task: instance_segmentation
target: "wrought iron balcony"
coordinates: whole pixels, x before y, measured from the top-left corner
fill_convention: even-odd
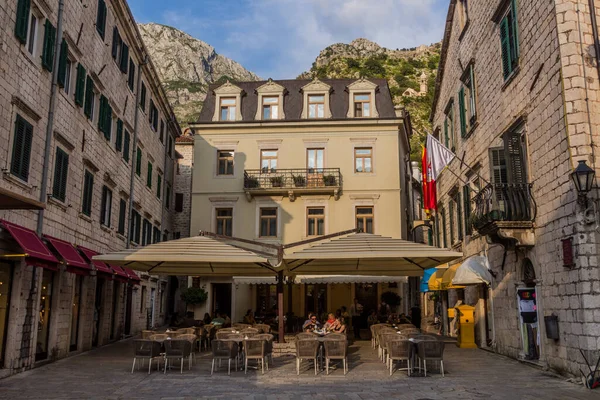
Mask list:
[[[294,201],[296,194],[304,194],[308,193],[323,194],[330,194],[334,195],[337,201],[342,185],[342,177],[339,168],[279,169],[268,169],[244,170],[244,190],[249,200],[253,196],[262,195],[285,194],[289,196],[291,201]]]
[[[537,206],[531,192],[532,184],[489,184],[480,191],[474,198],[475,206],[472,217],[473,227],[482,235],[490,235],[493,241],[500,243],[507,241],[516,242],[516,246],[530,246],[534,245],[533,226],[537,211]]]

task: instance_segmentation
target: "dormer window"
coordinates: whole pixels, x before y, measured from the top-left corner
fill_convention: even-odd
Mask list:
[[[220,100],[220,121],[235,121],[236,119],[236,97],[222,97]]]
[[[324,118],[325,114],[325,95],[308,95],[308,118]]]
[[[279,96],[263,96],[263,120],[279,119]]]
[[[371,117],[371,98],[370,94],[366,93],[354,94],[354,117]]]

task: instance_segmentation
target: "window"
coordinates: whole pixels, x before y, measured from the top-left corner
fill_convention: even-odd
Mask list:
[[[464,219],[465,235],[470,235],[472,232],[472,227],[470,219],[471,215],[471,191],[469,185],[465,185],[463,188],[463,195],[464,207],[463,211]]]
[[[260,226],[259,237],[277,237],[277,208],[260,208]]]
[[[149,113],[149,122],[153,130],[156,132],[158,131],[158,110],[155,105],[155,104],[151,98],[150,102]]]
[[[124,235],[125,231],[126,210],[127,206],[126,207],[126,202],[124,199],[120,199],[119,204],[119,214],[118,227],[117,232],[122,235]]]
[[[439,220],[439,216],[437,215],[436,214],[435,221],[435,230],[437,238],[437,242],[436,245],[439,249],[440,248],[442,247],[441,236]]]
[[[112,108],[109,103],[108,99],[103,95],[100,96],[99,107],[98,130],[104,134],[105,139],[109,141],[111,140],[112,122]]]
[[[107,11],[106,7],[105,0],[98,0],[97,15],[96,25],[96,29],[99,34],[102,38],[103,39],[105,38],[106,18]]]
[[[69,155],[61,149],[62,148],[57,147],[55,157],[55,166],[53,186],[52,197],[61,201],[64,202],[66,197],[66,191],[68,171]]]
[[[160,242],[160,238],[161,234],[160,229],[161,228],[155,227],[153,229],[153,238],[152,243],[156,243]]]
[[[38,18],[34,13],[31,13],[29,17],[30,21],[28,30],[26,46],[27,50],[31,55],[35,55],[37,46],[37,42]]]
[[[308,118],[324,118],[325,114],[324,108],[325,108],[325,95],[308,95],[308,110],[309,108]]]
[[[507,80],[515,70],[519,63],[519,48],[517,15],[516,0],[510,0],[510,5],[504,16],[500,21],[500,33],[503,75],[505,80]]]
[[[141,176],[142,158],[142,151],[140,147],[137,147],[136,156],[136,174],[139,176]]]
[[[15,130],[13,144],[11,164],[11,174],[19,178],[24,181],[28,181],[29,170],[33,133],[33,126],[21,116],[17,114],[15,124]]]
[[[448,105],[446,109],[446,114],[444,122],[444,143],[446,147],[452,151],[456,151],[455,150],[454,113],[454,108],[453,110],[454,104],[452,99]]]
[[[56,37],[56,29],[47,18],[44,27],[44,39],[42,53],[42,64],[43,68],[50,72],[53,70],[55,45]]]
[[[129,88],[133,93],[134,88],[135,74],[135,65],[134,61],[130,57],[129,62],[128,82],[128,86]]]
[[[354,117],[370,117],[371,99],[370,94],[366,94],[354,94]]]
[[[142,286],[140,304],[140,313],[143,313],[145,309],[147,293],[147,288],[146,286]]]
[[[455,205],[454,201],[450,200],[448,204],[449,216],[449,225],[450,243],[451,247],[455,242],[454,215],[454,205]]]
[[[354,152],[355,160],[355,173],[369,173],[373,172],[372,165],[372,161],[373,149],[369,147],[370,148],[355,148]]]
[[[140,215],[136,210],[132,210],[131,224],[130,229],[130,241],[137,244],[140,243],[141,220],[141,216]]]
[[[30,0],[18,0],[17,7],[16,21],[15,30],[15,35],[19,41],[23,44],[27,44],[28,38],[28,24],[30,20],[31,2]]]
[[[261,150],[261,168],[262,172],[274,172],[277,168],[277,160],[278,150]]]
[[[93,199],[93,191],[94,177],[92,173],[85,169],[84,178],[83,192],[82,207],[82,212],[84,215],[91,216],[92,203]]]
[[[168,209],[170,208],[171,194],[171,188],[170,184],[167,183],[166,187],[165,204],[166,209]]]
[[[86,81],[86,70],[80,62],[77,67],[76,85],[75,92],[75,104],[81,107],[84,106],[85,85]]]
[[[325,211],[324,207],[308,207],[307,210],[307,236],[325,235]]]
[[[152,225],[150,221],[148,219],[144,218],[143,223],[142,234],[141,241],[142,239],[141,245],[144,246],[152,243]]]
[[[233,220],[233,208],[216,208],[216,233],[220,235],[228,236],[232,236]]]
[[[115,62],[119,62],[119,57],[120,49],[122,44],[122,40],[119,34],[117,25],[113,27],[112,48],[112,57]]]
[[[123,158],[128,164],[130,157],[130,133],[126,130],[125,130],[123,146]]]
[[[447,244],[446,225],[446,214],[445,209],[442,208],[441,211],[441,230],[443,242],[443,248],[448,248]]]
[[[160,139],[161,143],[164,143],[164,136],[165,128],[165,124],[164,120],[161,119],[160,124]]]
[[[458,15],[459,25],[461,29],[461,31],[466,27],[469,21],[468,4],[468,0],[459,0],[457,1],[458,11]]]
[[[361,232],[366,233],[374,233],[374,207],[370,206],[364,207],[359,205],[356,209],[356,228],[360,230]]]
[[[60,50],[58,71],[57,78],[58,85],[64,89],[65,93],[69,94],[70,78],[71,62],[68,57],[68,45],[65,39],[63,37],[61,44]]]
[[[220,100],[220,121],[235,121],[236,117],[236,98],[232,97],[222,97]]]
[[[263,120],[275,119],[279,119],[279,96],[264,96],[263,99]]]
[[[95,98],[95,93],[94,88],[93,81],[89,75],[86,79],[85,92],[85,96],[84,113],[88,118],[89,120],[93,120],[94,116]]]
[[[217,175],[234,175],[234,151],[228,150],[217,150],[218,158],[218,162]]]
[[[173,155],[173,140],[172,136],[169,135],[168,137],[168,141],[167,150],[169,157],[174,158]]]
[[[324,165],[324,149],[307,149],[307,168],[310,173],[318,172],[322,172]]]
[[[153,166],[151,162],[149,160],[148,164],[147,175],[147,187],[150,188],[152,187],[152,170]]]
[[[161,198],[162,186],[162,177],[159,173],[159,175],[157,175],[157,188],[156,195],[159,200]]]
[[[113,29],[112,53],[112,57],[122,73],[128,73],[129,51],[128,44],[124,43],[118,31],[117,25]]]
[[[492,174],[491,175],[493,183],[498,184],[504,184],[508,183],[508,179],[506,163],[505,156],[503,148],[490,148],[490,158]]]
[[[183,212],[183,205],[184,197],[183,193],[176,193],[175,198],[175,211],[178,212]]]
[[[145,113],[146,99],[146,87],[144,83],[142,82],[141,88],[140,101],[140,106],[143,112],[144,111]]]
[[[103,186],[102,191],[101,206],[100,223],[110,228],[111,224],[112,200],[112,192],[107,186]]]
[[[123,122],[121,119],[117,119],[116,139],[115,144],[115,148],[117,152],[121,152],[123,148]]]
[[[474,69],[473,64],[470,64],[463,75],[461,88],[458,93],[459,101],[460,122],[461,130],[461,137],[466,137],[474,125],[477,119],[476,104],[476,97],[474,73]]]
[[[456,215],[457,235],[458,241],[462,241],[464,236],[463,225],[463,218],[462,214],[463,208],[462,210],[463,205],[461,202],[461,192],[457,191],[453,196],[452,200],[456,209]]]

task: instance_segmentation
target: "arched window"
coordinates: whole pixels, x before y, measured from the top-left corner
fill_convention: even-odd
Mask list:
[[[523,282],[528,286],[535,286],[536,282],[536,276],[534,267],[530,259],[527,258],[523,260],[522,268],[523,274]]]

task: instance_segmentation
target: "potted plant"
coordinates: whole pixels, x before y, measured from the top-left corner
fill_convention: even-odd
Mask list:
[[[184,289],[181,293],[181,299],[188,305],[199,305],[204,303],[207,299],[208,295],[204,289],[195,287],[191,287]]]
[[[333,175],[326,175],[323,177],[323,181],[325,185],[326,186],[336,186],[336,177]]]
[[[245,187],[248,188],[257,188],[259,187],[259,183],[258,178],[257,178],[253,176],[250,176],[245,178]]]
[[[306,179],[304,176],[300,175],[293,175],[293,177],[294,185],[297,187],[305,187],[306,185]]]
[[[396,312],[396,308],[400,305],[401,301],[401,297],[396,293],[391,291],[387,291],[387,292],[382,293],[381,297],[382,301],[389,305],[392,312]]]
[[[281,176],[273,176],[275,177],[271,177],[270,180],[273,188],[274,187],[282,187],[283,185],[283,177]]]

